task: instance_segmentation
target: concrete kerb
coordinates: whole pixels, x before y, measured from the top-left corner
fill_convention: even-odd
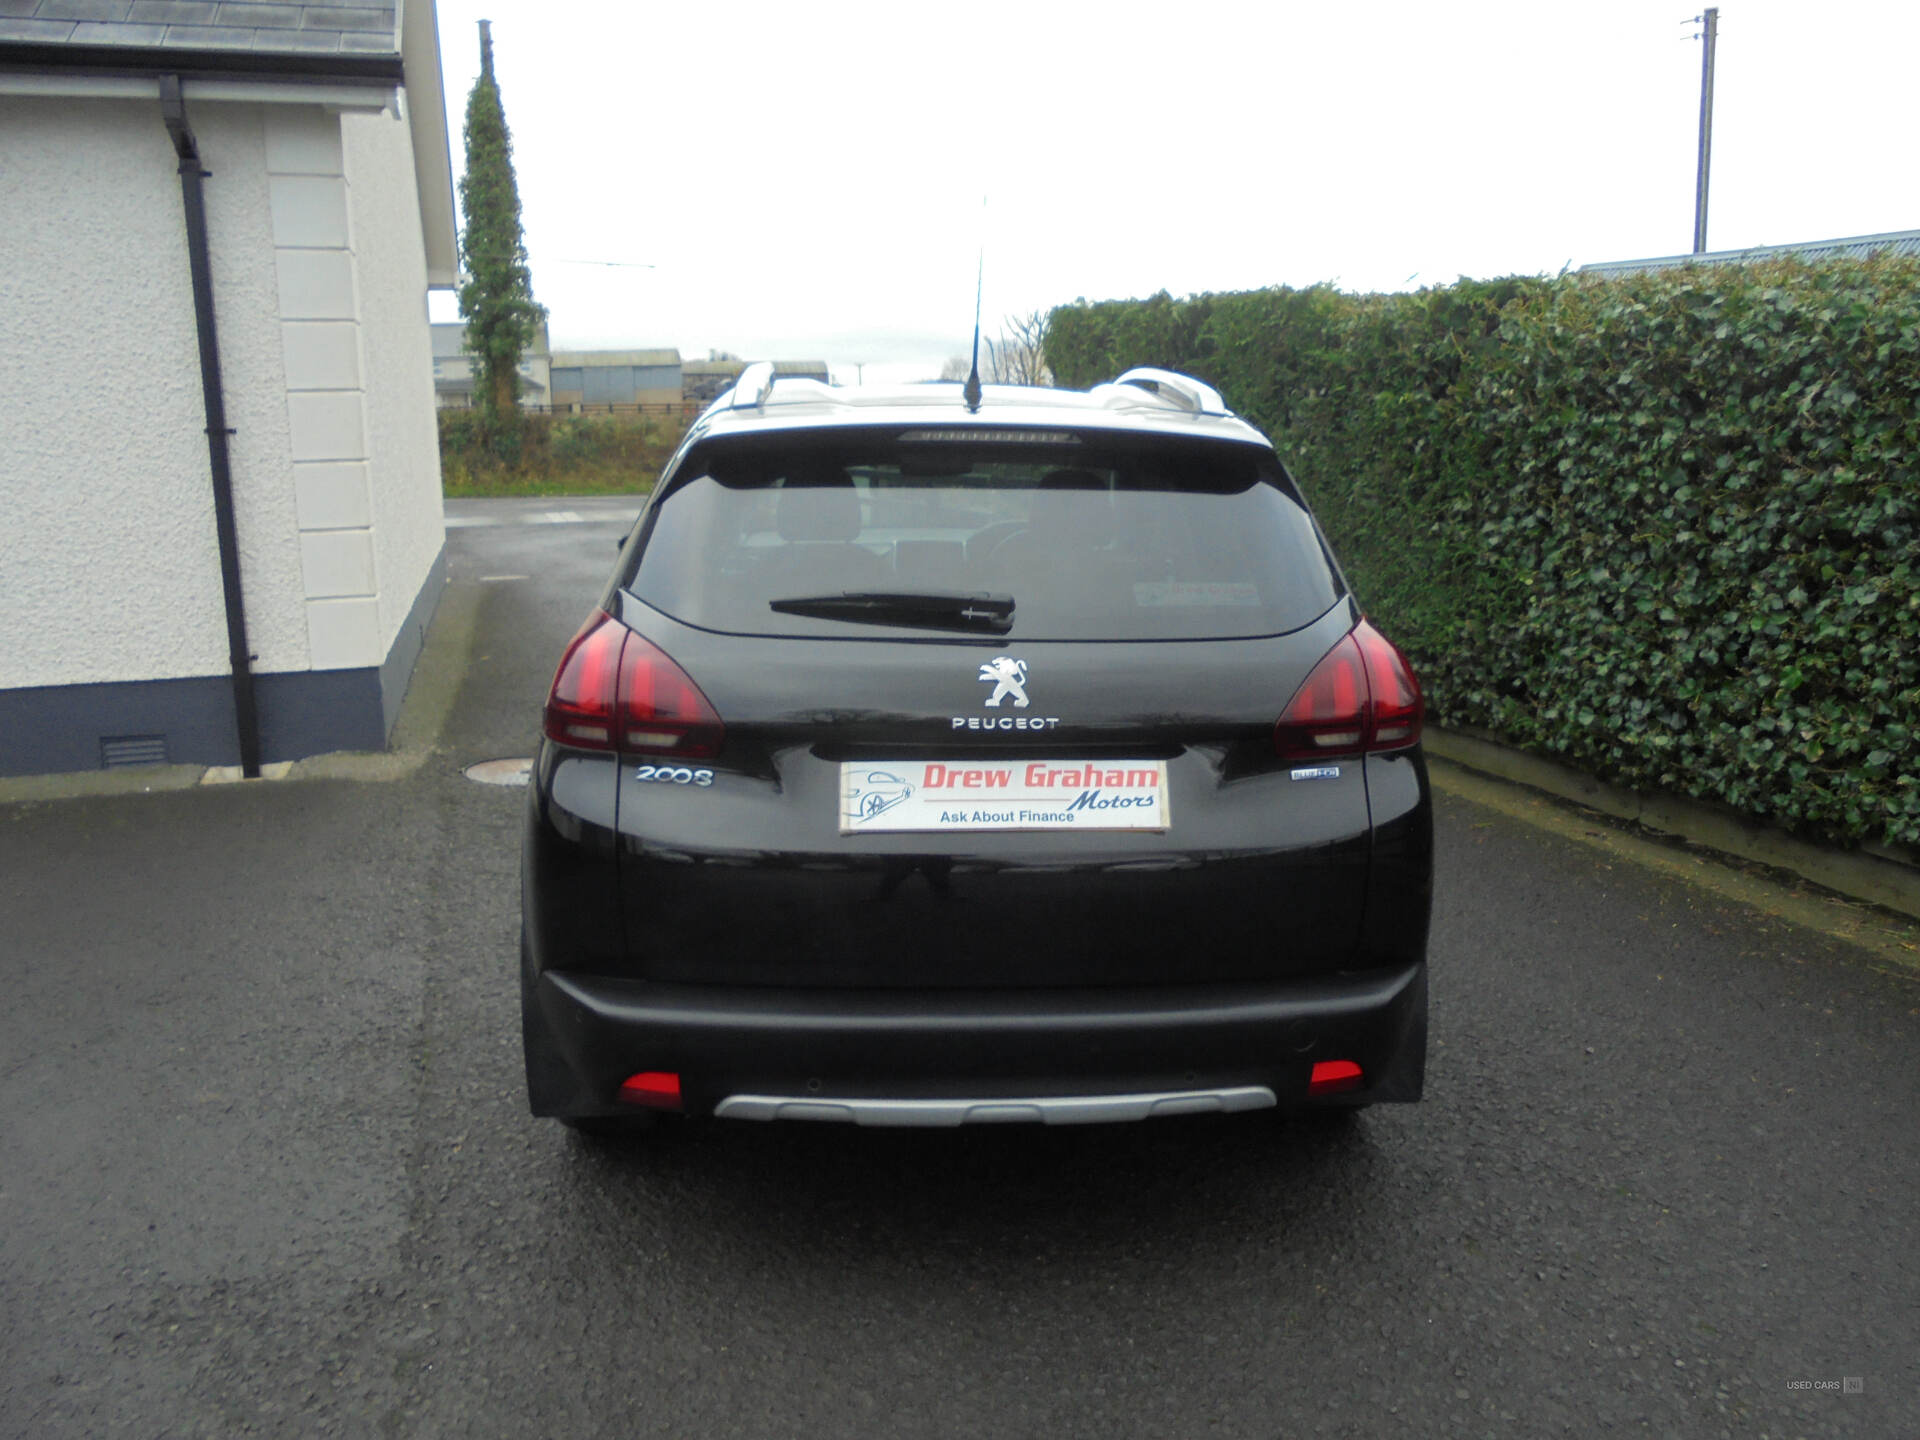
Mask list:
[[[1910,979],[1920,972],[1920,927],[1901,917],[1920,916],[1920,872],[1896,859],[1826,850],[1735,819],[1712,808],[1667,796],[1647,796],[1602,783],[1580,772],[1478,737],[1428,727],[1424,740],[1437,788],[1832,936],[1854,943],[1897,965]],[[1567,801],[1698,845],[1716,854],[1695,854],[1621,828],[1600,831],[1558,801]],[[1801,877],[1834,895],[1814,894],[1740,870],[1732,860],[1744,860]]]
[[[238,766],[163,765],[49,775],[0,777],[0,804],[180,790],[206,784],[241,783],[253,784],[310,779],[385,781],[404,779],[420,769],[439,741],[468,668],[483,590],[478,583],[449,583],[438,605],[396,721],[388,750],[379,752],[341,752],[263,765],[260,780],[243,781]]]
[[[1517,782],[1584,805],[1615,818],[1631,821],[1743,859],[1788,871],[1841,894],[1920,919],[1920,869],[1889,855],[1826,849],[1702,803],[1666,795],[1637,792],[1610,785],[1574,769],[1476,736],[1429,726],[1423,739],[1428,753],[1495,778]]]
[[[419,769],[440,739],[468,670],[484,588],[477,582],[449,583],[436,613],[406,693],[387,751],[363,754],[345,753],[317,756],[294,763],[289,779],[344,779],[378,781],[406,778]]]

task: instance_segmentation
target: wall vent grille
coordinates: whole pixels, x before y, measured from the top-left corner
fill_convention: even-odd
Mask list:
[[[103,769],[164,764],[168,763],[167,741],[165,734],[102,737],[100,743]]]

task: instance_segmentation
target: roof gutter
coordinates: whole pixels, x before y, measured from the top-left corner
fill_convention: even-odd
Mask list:
[[[178,159],[195,311],[218,545],[225,604],[237,732],[243,776],[256,779],[260,774],[261,742],[241,579],[228,436],[234,432],[227,427],[212,287],[203,181],[207,177],[185,109],[179,75],[157,77],[163,120]]]
[[[178,94],[191,94],[196,101],[322,105],[337,109],[394,110],[404,78],[401,57],[198,52],[185,52],[166,48],[0,42],[0,95],[75,98],[163,99],[163,85],[171,79]]]
[[[181,81],[232,78],[247,80],[273,79],[301,83],[343,82],[392,86],[405,83],[400,54],[348,55],[327,52],[287,53],[200,50],[166,47],[0,41],[0,70],[43,75],[113,75],[139,77],[173,76]]]
[[[339,110],[385,111],[395,107],[395,86],[321,81],[292,81],[282,78],[203,77],[189,80],[176,77],[196,101],[314,105]],[[161,96],[160,77],[96,73],[28,74],[0,70],[0,96],[27,96],[45,98],[121,99],[154,101]]]
[[[459,282],[452,175],[434,5],[428,0],[400,0],[394,42],[398,53],[366,55],[323,52],[265,52],[0,40],[0,94],[113,99],[157,99],[160,76],[174,76],[195,102],[210,101],[322,105],[336,110],[389,111],[399,115],[410,128],[429,289],[452,290]],[[408,74],[412,75],[414,96],[408,97]]]

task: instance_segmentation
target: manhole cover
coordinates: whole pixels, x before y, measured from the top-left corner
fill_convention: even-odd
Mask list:
[[[485,784],[504,786],[524,786],[529,782],[532,758],[511,758],[480,762],[468,767],[464,773],[470,779]]]

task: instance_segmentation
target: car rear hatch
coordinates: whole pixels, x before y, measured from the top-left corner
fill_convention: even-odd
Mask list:
[[[632,755],[620,768],[617,818],[622,909],[632,974],[677,983],[841,987],[1095,986],[1261,980],[1339,970],[1354,957],[1370,850],[1364,770],[1356,758],[1283,756],[1275,721],[1358,620],[1297,497],[1267,452],[1243,445],[1081,448],[1063,468],[1057,454],[1003,445],[930,455],[902,437],[839,436],[802,453],[768,447],[695,456],[650,511],[634,568],[609,605],[675,694],[698,696],[725,732],[712,756]]]

